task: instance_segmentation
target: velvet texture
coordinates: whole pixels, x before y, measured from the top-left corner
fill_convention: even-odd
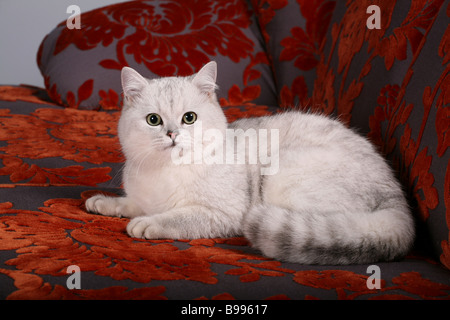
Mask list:
[[[450,209],[449,128],[450,82],[450,5],[442,0],[402,2],[398,1],[266,1],[205,1],[132,1],[101,8],[81,14],[81,29],[68,29],[63,21],[44,39],[38,51],[37,61],[45,80],[46,90],[27,86],[0,86],[0,298],[15,299],[450,299],[450,250],[449,243]],[[417,222],[418,240],[414,249],[404,260],[379,264],[381,275],[380,289],[370,289],[366,284],[371,274],[365,265],[343,266],[306,266],[267,259],[251,248],[245,238],[182,240],[137,240],[125,234],[126,219],[87,214],[84,205],[85,198],[99,192],[120,196],[123,159],[117,137],[117,124],[121,107],[120,68],[128,64],[148,77],[191,74],[209,60],[218,61],[220,102],[229,121],[242,117],[267,115],[292,108],[317,111],[337,117],[372,140],[393,166],[407,193]],[[371,14],[365,11],[372,3],[380,7],[381,29],[369,29],[365,24]],[[77,265],[81,271],[81,289],[69,290],[67,267]]]

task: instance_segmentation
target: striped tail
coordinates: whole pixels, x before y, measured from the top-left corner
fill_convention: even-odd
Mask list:
[[[257,205],[245,215],[243,223],[243,232],[252,245],[268,257],[283,261],[306,264],[325,264],[330,265],[361,264],[395,260],[400,259],[409,252],[414,240],[414,222],[405,203],[388,202],[383,206],[371,212],[353,213],[315,213],[297,212],[271,205]]]

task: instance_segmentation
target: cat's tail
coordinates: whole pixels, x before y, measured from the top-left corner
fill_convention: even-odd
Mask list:
[[[414,222],[405,203],[388,203],[371,212],[349,213],[325,213],[297,212],[271,205],[258,205],[252,208],[246,215],[243,222],[243,232],[252,245],[268,257],[283,261],[306,264],[361,264],[395,260],[401,258],[409,252],[414,240]]]

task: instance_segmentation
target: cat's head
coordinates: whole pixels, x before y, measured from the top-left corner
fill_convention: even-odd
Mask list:
[[[148,160],[153,161],[170,161],[175,147],[180,148],[194,147],[194,140],[197,139],[196,143],[203,143],[202,134],[208,130],[213,129],[225,133],[227,122],[215,95],[216,85],[217,66],[215,62],[209,62],[196,74],[186,77],[171,77],[149,80],[143,77],[136,71],[127,67],[123,67],[121,76],[124,98],[124,105],[119,124],[119,137],[125,155],[128,160],[134,159],[138,161]]]

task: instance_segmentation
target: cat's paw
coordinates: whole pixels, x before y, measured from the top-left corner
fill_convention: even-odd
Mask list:
[[[86,209],[90,212],[99,214],[107,216],[111,216],[131,218],[144,214],[141,209],[132,202],[129,198],[125,197],[110,197],[103,195],[99,194],[92,197],[86,200],[85,205]]]
[[[109,197],[104,195],[98,194],[86,200],[85,205],[86,209],[90,212],[107,216],[116,216],[121,217],[121,208],[117,204],[117,198]]]
[[[136,238],[149,239],[159,239],[164,238],[163,231],[161,227],[158,224],[153,217],[143,216],[145,217],[137,217],[131,220],[128,224],[126,229],[128,234],[132,237]]]

